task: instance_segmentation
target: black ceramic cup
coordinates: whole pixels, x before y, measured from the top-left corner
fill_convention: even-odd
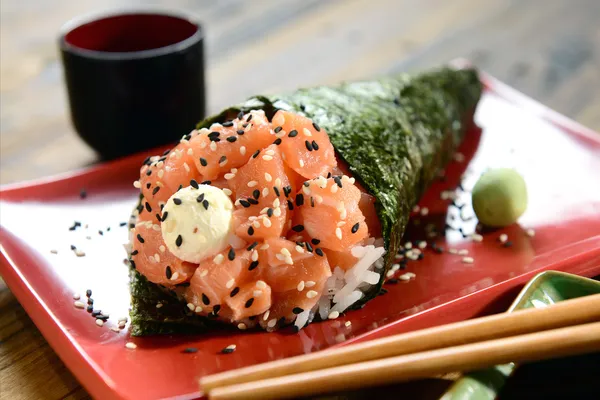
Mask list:
[[[80,137],[105,158],[113,158],[175,141],[191,131],[197,122],[205,117],[205,92],[203,42],[203,35],[200,24],[191,17],[168,12],[140,11],[98,15],[74,20],[63,26],[59,41],[68,93],[72,122]]]

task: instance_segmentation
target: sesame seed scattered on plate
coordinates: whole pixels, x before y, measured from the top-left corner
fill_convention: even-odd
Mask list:
[[[501,234],[498,239],[501,243],[505,243],[508,239],[508,235],[506,234]]]
[[[328,319],[334,319],[338,318],[340,314],[339,313],[338,311],[332,311],[330,314],[329,312]]]
[[[76,293],[74,293],[72,297],[73,297],[74,300],[78,300],[80,299],[80,295]]]
[[[95,322],[97,326],[102,327],[104,325],[104,321],[101,319],[96,319]]]
[[[526,235],[530,237],[534,237],[535,235],[535,230],[530,228],[526,230]]]
[[[471,264],[475,262],[474,261],[473,257],[463,257],[462,262],[467,264]]]
[[[137,347],[137,345],[135,343],[131,342],[127,342],[125,346],[126,348],[131,349],[136,349]]]
[[[75,301],[74,304],[75,307],[80,309],[84,309],[85,308],[85,304],[83,302],[79,301]]]

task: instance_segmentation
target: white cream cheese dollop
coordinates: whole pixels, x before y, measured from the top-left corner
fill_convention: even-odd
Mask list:
[[[203,259],[217,254],[229,246],[229,239],[233,229],[233,204],[230,198],[219,188],[209,185],[198,185],[198,189],[190,186],[181,189],[172,195],[166,203],[163,209],[163,220],[161,227],[163,239],[170,252],[182,260],[197,264]]]

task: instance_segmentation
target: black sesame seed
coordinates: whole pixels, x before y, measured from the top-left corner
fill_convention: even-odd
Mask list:
[[[204,185],[210,185],[211,183],[211,181],[209,180],[204,180],[206,181],[202,181],[201,184]]]
[[[221,350],[222,355],[223,354],[229,354],[234,352],[235,350],[236,349],[229,347],[227,347]]]
[[[130,230],[131,229],[135,228],[135,224],[134,223],[130,223],[129,226]]]
[[[235,259],[235,250],[232,248],[231,247],[228,253],[228,258],[231,262],[232,261]]]
[[[223,163],[223,162],[227,161],[227,157],[226,156],[222,156],[221,158],[220,156],[219,163]]]
[[[169,154],[171,150],[172,149],[169,149],[165,150],[162,154],[162,156],[165,156]]]
[[[214,306],[212,311],[214,314],[218,314],[219,310],[220,312],[221,307],[222,306],[218,304]]]
[[[197,200],[198,204],[199,203],[203,202],[205,195],[204,193],[203,193],[199,195],[196,200]]]
[[[299,106],[300,106],[301,111],[305,111],[306,108],[304,104],[300,104]]]
[[[258,244],[258,242],[254,242],[249,246],[247,247],[247,251],[252,251]]]
[[[328,172],[327,176],[327,180],[328,179],[332,177],[332,173],[330,172]]]
[[[93,316],[91,317],[97,317],[101,315],[102,313],[102,311],[100,310],[97,310],[93,311],[91,315]]]
[[[291,186],[288,185],[283,188],[284,194],[287,198],[288,197],[292,190]]]
[[[297,206],[302,206],[304,203],[304,198],[303,194],[300,193],[296,195],[295,201]]]
[[[162,222],[163,222],[167,219],[168,215],[168,211],[164,211],[162,215]]]
[[[88,297],[88,298],[92,296],[92,291],[91,289],[87,289],[86,292],[86,297]]]
[[[397,284],[399,282],[398,279],[390,279],[385,282],[387,284]]]
[[[315,202],[314,197],[313,198],[311,195],[310,200],[311,207],[314,207],[315,206]]]
[[[304,226],[300,224],[298,225],[296,225],[292,227],[292,230],[296,232],[302,232],[304,230]]]
[[[272,208],[268,208],[267,211],[267,215],[269,218],[273,216],[273,210]]]
[[[143,162],[143,165],[148,165],[152,162],[151,161],[152,156],[148,156]]]
[[[180,184],[177,190],[177,192],[181,190],[182,188],[183,190],[183,186],[184,185]]]
[[[193,347],[188,347],[190,348],[184,348],[186,349],[182,350],[182,353],[194,353],[198,352],[198,349]]]
[[[226,140],[231,143],[235,142],[237,139],[237,137],[235,136],[228,136]]]
[[[252,120],[253,114],[251,114],[247,117],[246,122],[250,122]]]
[[[182,200],[178,198],[173,198],[173,203],[176,205],[180,205],[182,204]]]
[[[287,200],[288,209],[291,211],[294,209],[294,206],[291,200]]]
[[[247,208],[251,206],[251,204],[246,200],[242,199],[239,201],[241,205],[245,208]]]
[[[208,165],[206,164],[208,164],[206,159],[201,157],[199,159],[201,165],[205,167]]]
[[[135,269],[136,269],[136,265],[134,261],[131,259],[129,259],[129,262],[132,268]]]
[[[275,133],[279,133],[282,129],[282,126],[279,126],[275,128],[274,131]]]
[[[315,130],[319,132],[320,132],[320,128],[318,124],[314,122],[312,124]]]
[[[190,186],[191,186],[195,189],[199,189],[199,187],[198,183],[195,179],[191,179],[193,180],[190,180]]]
[[[359,223],[356,223],[356,224],[352,226],[351,230],[351,234],[352,232],[353,234],[357,232],[358,231],[360,226]]]
[[[434,252],[438,254],[442,254],[444,252],[444,248],[442,247],[434,246],[436,247],[433,247]]]
[[[225,127],[229,127],[233,126],[233,122],[231,121],[227,121],[221,124],[223,125],[221,126]]]
[[[176,285],[178,287],[188,287],[190,286],[190,282],[183,282]]]
[[[104,231],[100,230],[98,231],[99,235],[103,236],[103,232]]]
[[[306,187],[309,187],[310,186],[310,182],[308,181],[306,181],[302,184]]]
[[[151,176],[152,172],[151,168],[150,170],[149,168],[146,172],[147,177],[148,176]]]
[[[132,257],[133,256],[137,255],[139,253],[137,249],[131,252]]]
[[[241,126],[244,128],[244,129],[248,127],[248,124],[246,123]]]
[[[305,311],[302,308],[298,307],[294,307],[292,311],[293,313],[297,315]]]
[[[165,271],[167,279],[171,279],[172,275],[172,271],[170,266],[167,266]]]
[[[298,135],[298,131],[297,130],[293,130],[289,132],[288,136],[291,138],[292,138]]]
[[[313,140],[311,143],[312,145],[312,147],[315,151],[319,150],[319,147],[317,143],[315,143],[317,142]]]
[[[315,245],[318,245],[320,242],[320,240],[315,238],[316,239],[311,239],[311,243]]]
[[[206,294],[204,293],[202,293],[202,302],[206,305],[210,305],[210,300]]]
[[[341,180],[342,179],[338,176],[334,176],[333,178],[334,182],[338,185],[339,188],[342,188],[343,186]]]
[[[244,114],[244,113],[242,110],[238,113],[237,118],[238,119],[242,120],[241,119],[243,118]]]
[[[257,200],[253,198],[247,198],[246,200],[252,205],[257,205],[259,204],[258,200]]]
[[[316,254],[322,257],[324,256],[324,254],[321,248],[316,248],[315,251]]]
[[[212,136],[214,137],[209,137],[210,141],[215,142],[220,142],[220,138],[216,137]]]
[[[152,195],[156,195],[159,192],[160,188],[161,187],[157,186],[153,189],[152,194]]]
[[[250,308],[252,305],[254,301],[254,298],[251,298],[247,300],[245,304],[245,308]]]
[[[254,189],[256,190],[253,190],[252,195],[255,199],[258,199],[260,196],[260,191],[258,189]]]
[[[86,309],[87,312],[89,313],[93,312],[93,305],[88,305]]]
[[[239,293],[240,289],[239,287],[235,287],[230,293],[230,297],[233,297]]]
[[[306,147],[308,151],[313,151],[313,147],[311,143],[307,139],[305,142],[305,147]]]
[[[420,253],[418,256],[418,260],[422,260],[424,257],[424,253]]]
[[[213,131],[208,134],[208,137],[216,137],[220,136],[220,132],[216,131]]]
[[[513,245],[512,241],[507,241],[503,243],[503,247],[507,248],[512,246]]]
[[[145,207],[141,204],[139,204],[136,208],[138,212],[138,214],[141,214],[143,212],[144,208]]]
[[[313,252],[313,248],[310,243],[306,242],[306,246],[307,250],[308,251],[312,253]]]
[[[246,131],[239,129],[241,130],[237,130],[236,133],[239,135],[243,135],[245,132]]]
[[[85,199],[87,197],[87,193],[85,189],[86,188],[82,188],[81,190],[80,188],[80,194],[79,194],[81,199]]]
[[[175,242],[176,246],[179,247],[182,245],[183,239],[181,235],[178,235]]]
[[[273,144],[278,145],[280,145],[282,143],[282,139],[281,138],[277,138],[273,143]]]
[[[251,226],[250,226],[247,231],[248,235],[252,236],[254,233],[254,228]]]
[[[149,203],[147,202],[145,202],[145,208],[148,212],[152,212],[152,209]]]
[[[259,264],[259,262],[257,261],[253,261],[249,266],[248,270],[251,271],[255,269]]]
[[[145,241],[142,236],[138,233],[137,236],[137,238],[140,243],[144,243]],[[73,251],[74,250],[74,246],[72,246]]]
[[[253,153],[252,158],[255,158],[259,155],[260,151],[261,150],[257,150]]]
[[[277,197],[280,197],[280,193],[279,189],[275,186],[274,185],[273,189]]]

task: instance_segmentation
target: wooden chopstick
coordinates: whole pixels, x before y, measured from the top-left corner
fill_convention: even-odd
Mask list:
[[[339,348],[285,359],[229,371],[204,377],[200,381],[203,391],[207,393],[218,387],[293,374],[360,362],[482,341],[596,321],[600,320],[600,294],[564,301],[548,307],[539,309],[530,309],[480,318],[426,329]]]
[[[600,351],[600,322],[586,324],[463,345],[331,368],[217,388],[208,393],[210,400],[259,399],[273,399],[294,397],[394,383],[456,371],[467,371],[510,362],[525,362],[579,354],[587,352]]]

